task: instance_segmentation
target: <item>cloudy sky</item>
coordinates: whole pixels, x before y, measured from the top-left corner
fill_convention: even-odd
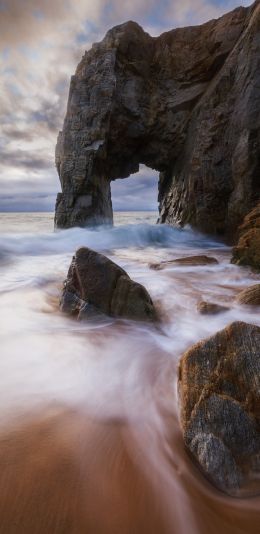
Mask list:
[[[54,164],[54,151],[57,133],[62,127],[66,107],[70,77],[73,73],[85,50],[89,49],[92,43],[101,40],[109,28],[130,19],[138,22],[153,36],[174,27],[202,23],[211,18],[215,18],[240,5],[249,6],[253,0],[240,0],[0,0],[0,47],[1,51],[0,102],[0,211],[53,211],[56,194],[59,190],[59,183]],[[115,209],[152,209],[157,207],[157,187],[158,177],[151,171],[142,166],[139,174],[125,180],[117,180],[113,187],[113,204]]]

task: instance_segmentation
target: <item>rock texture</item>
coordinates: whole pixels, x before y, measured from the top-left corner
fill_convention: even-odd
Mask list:
[[[126,318],[134,320],[147,321],[154,321],[156,318],[156,312],[152,301],[146,289],[140,284],[132,280],[123,269],[103,255],[96,252],[88,248],[83,247],[78,250],[72,260],[63,289],[60,305],[62,311],[71,315],[75,315],[79,318],[87,318],[103,314],[110,316]]]
[[[236,299],[239,304],[252,305],[260,306],[260,284],[255,284],[251,286],[250,286],[238,294],[237,299]]]
[[[233,250],[233,255],[232,262],[240,265],[251,266],[255,271],[260,271],[260,202],[247,216],[246,216],[242,225],[239,229],[239,238],[238,242],[236,246]],[[260,182],[260,176],[259,179]]]
[[[181,410],[181,420],[185,444],[206,476],[220,489],[232,495],[250,494],[260,490],[260,327],[238,322],[232,324],[212,337],[193,346],[181,359],[179,371],[179,390]]]
[[[216,315],[227,311],[230,309],[226,306],[220,305],[215,303],[204,301],[200,301],[197,305],[197,309],[200,314],[205,315]]]
[[[218,264],[218,260],[216,258],[207,256],[205,255],[197,255],[195,256],[189,256],[181,258],[178,258],[174,260],[163,261],[159,263],[152,264],[151,263],[150,268],[156,270],[160,270],[168,266],[175,265],[180,265],[189,267],[190,266],[197,266],[214,265]]]
[[[196,27],[181,28],[167,32],[156,38],[150,36],[136,23],[128,22],[110,30],[101,43],[95,44],[83,57],[71,81],[67,112],[63,128],[59,135],[56,150],[56,160],[62,191],[57,197],[55,221],[58,228],[112,222],[112,209],[110,187],[111,180],[127,177],[138,170],[141,163],[160,172],[159,188],[160,222],[185,224],[189,223],[206,232],[233,235],[242,219],[256,203],[260,196],[259,174],[260,170],[259,148],[260,144],[260,6],[257,0],[250,8],[239,8],[218,19]]]

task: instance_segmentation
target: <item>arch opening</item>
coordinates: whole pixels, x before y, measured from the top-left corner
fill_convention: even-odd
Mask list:
[[[111,196],[113,213],[120,212],[156,212],[158,215],[158,192],[159,172],[152,169],[143,164],[140,164],[139,170],[136,174],[132,174],[127,178],[119,178],[111,181]]]

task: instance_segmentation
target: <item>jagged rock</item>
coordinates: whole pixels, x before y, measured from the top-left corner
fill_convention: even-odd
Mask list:
[[[250,324],[236,322],[210,338],[195,345],[184,354],[180,361],[179,374],[179,394],[181,410],[181,421],[185,444],[204,473],[219,489],[231,495],[248,495],[260,490],[260,328]]]
[[[159,263],[151,264],[150,263],[150,268],[154,269],[155,270],[160,270],[168,266],[174,265],[174,264],[186,266],[202,266],[209,265],[218,264],[218,260],[216,258],[203,255],[197,255],[195,256],[189,256],[181,258],[178,258],[174,260],[163,261]]]
[[[197,305],[197,309],[200,314],[205,315],[214,315],[228,311],[230,309],[226,306],[225,306],[214,303],[204,301],[200,301]]]
[[[143,321],[152,321],[156,320],[156,312],[152,301],[146,289],[140,284],[132,280],[123,269],[106,257],[88,248],[82,247],[76,253],[72,260],[64,286],[61,298],[60,307],[63,312],[83,318],[98,317],[102,314],[115,317],[119,317]]]
[[[239,304],[251,305],[255,305],[260,306],[260,284],[255,284],[251,286],[250,286],[238,294],[237,298],[236,299]]]
[[[206,232],[229,235],[233,237],[241,220],[255,204],[260,195],[259,173],[260,169],[259,151],[260,143],[260,70],[259,66],[260,48],[260,6],[258,0],[249,8],[238,8],[220,18],[197,27],[178,28],[153,39],[136,23],[128,22],[110,30],[101,43],[95,44],[83,57],[71,81],[67,112],[63,128],[59,135],[56,150],[56,163],[63,191],[57,196],[55,223],[60,228],[112,222],[110,180],[127,177],[138,170],[141,163],[160,172],[159,188],[160,222],[185,224],[189,223]]]
[[[232,263],[235,263],[239,265],[247,265],[252,267],[255,271],[260,271],[260,202],[247,216],[246,216],[242,225],[239,229],[239,239],[237,244],[233,251]]]

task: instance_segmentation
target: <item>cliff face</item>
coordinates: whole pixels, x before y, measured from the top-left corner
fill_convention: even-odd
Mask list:
[[[128,22],[109,31],[102,42],[94,45],[83,57],[71,81],[68,105],[63,131],[59,135],[56,150],[56,163],[61,182],[62,192],[57,199],[55,220],[57,227],[82,226],[112,221],[110,181],[119,178],[125,178],[138,170],[141,163],[160,171],[159,190],[160,222],[191,224],[204,231],[227,235],[235,232],[243,217],[256,203],[260,194],[260,5],[259,0],[250,8],[239,8],[217,20],[211,21],[201,26],[177,29],[153,39],[134,22]]]

